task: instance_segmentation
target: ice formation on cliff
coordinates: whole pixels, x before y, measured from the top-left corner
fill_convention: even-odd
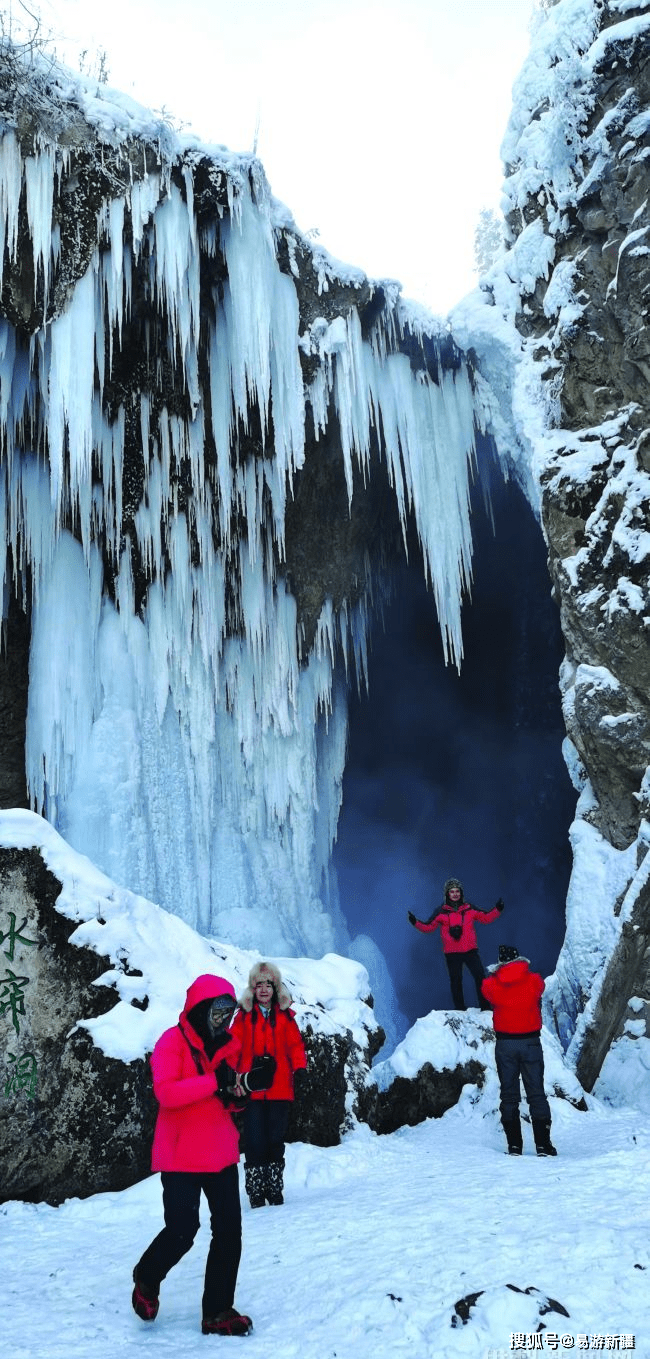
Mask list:
[[[346,734],[346,700],[340,658],[364,675],[368,599],[338,611],[326,600],[308,656],[302,656],[295,601],[283,576],[285,509],[304,456],[306,406],[318,436],[334,416],[338,420],[349,495],[356,463],[370,477],[371,438],[378,433],[403,524],[414,515],[448,657],[460,661],[460,600],[470,577],[471,549],[468,496],[476,429],[485,419],[463,361],[434,381],[399,352],[395,339],[406,327],[446,338],[437,321],[410,313],[396,295],[365,339],[355,307],[301,334],[294,260],[289,273],[278,264],[278,241],[288,216],[270,196],[257,162],[214,148],[181,147],[164,128],[155,170],[132,167],[157,132],[131,101],[58,76],[58,103],[94,128],[98,147],[123,148],[131,182],[101,203],[90,261],[50,320],[48,306],[60,251],[60,228],[53,205],[71,158],[65,137],[37,137],[29,152],[9,125],[0,139],[0,264],[18,259],[21,194],[33,256],[34,300],[45,318],[29,335],[0,320],[0,555],[7,593],[18,579],[30,581],[33,610],[27,738],[27,772],[30,801],[69,841],[116,880],[161,903],[201,930],[276,952],[323,952],[346,939],[328,872],[340,803]],[[141,389],[135,410],[105,394],[136,299],[166,320],[169,364],[184,394],[183,410],[165,405],[166,392]],[[141,430],[142,487],[132,520],[137,544],[124,531],[125,428],[135,421]],[[225,182],[227,199],[220,216],[197,222],[193,170],[207,159]],[[237,456],[235,431],[248,428],[252,409],[259,413],[264,456]],[[220,254],[228,274],[205,295],[205,263]],[[314,253],[325,293],[337,269],[322,251]],[[311,386],[303,384],[300,348],[319,360]],[[134,579],[134,549],[147,582],[141,598]]]

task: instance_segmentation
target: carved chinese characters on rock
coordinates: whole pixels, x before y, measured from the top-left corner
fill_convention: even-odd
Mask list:
[[[29,1098],[35,1097],[37,1078],[37,1064],[35,1054],[25,1050],[21,1041],[21,1030],[25,1028],[26,1007],[29,1003],[30,969],[22,964],[30,949],[38,947],[38,940],[32,937],[26,915],[18,925],[15,911],[0,912],[0,1016],[8,1020],[15,1035],[14,1041],[19,1050],[9,1053],[5,1045],[6,1070],[3,1091],[5,1097],[15,1096],[24,1090]]]

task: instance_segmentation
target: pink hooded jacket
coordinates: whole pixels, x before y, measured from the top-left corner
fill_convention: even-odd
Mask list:
[[[218,1172],[239,1161],[239,1137],[230,1113],[216,1094],[217,1086],[216,1069],[224,1059],[235,1069],[240,1051],[240,1042],[228,1030],[228,1042],[217,1049],[212,1059],[208,1058],[202,1039],[190,1022],[188,1014],[200,1001],[226,994],[235,999],[234,987],[224,978],[202,974],[189,988],[178,1026],[165,1031],[156,1044],[151,1057],[154,1092],[160,1106],[155,1129],[152,1151],[152,1171]]]

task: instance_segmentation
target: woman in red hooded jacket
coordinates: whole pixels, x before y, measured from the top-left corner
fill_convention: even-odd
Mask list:
[[[244,1115],[245,1183],[251,1207],[261,1207],[266,1202],[276,1205],[283,1203],[283,1183],[285,1136],[291,1102],[307,1064],[305,1049],[291,1005],[291,997],[283,983],[279,969],[271,963],[261,962],[251,969],[248,984],[240,1000],[240,1008],[233,1022],[232,1031],[241,1043],[240,1069],[245,1074],[262,1058],[272,1057],[275,1067],[273,1081],[269,1088],[252,1093]]]
[[[522,1155],[523,1143],[519,1109],[521,1095],[520,1076],[523,1081],[530,1113],[537,1154],[541,1156],[553,1156],[557,1154],[550,1140],[551,1114],[544,1088],[544,1063],[540,1036],[542,1025],[541,996],[546,986],[541,976],[531,971],[528,960],[520,956],[515,946],[500,945],[497,964],[492,967],[482,984],[483,995],[492,1007],[495,1036],[495,1057],[501,1092],[501,1120],[507,1140],[509,1155]]]
[[[152,1152],[152,1170],[161,1172],[165,1226],[135,1265],[132,1304],[140,1319],[153,1322],[158,1312],[160,1284],[170,1270],[191,1247],[199,1227],[199,1201],[203,1190],[210,1208],[212,1235],[206,1266],[202,1305],[204,1334],[246,1335],[253,1323],[233,1307],[241,1249],[241,1211],[238,1180],[239,1138],[231,1113],[246,1090],[237,1074],[240,1043],[228,1027],[236,1006],[234,987],[225,978],[203,974],[189,987],[178,1025],[165,1031],[156,1044],[151,1058],[154,1092],[159,1105]]]

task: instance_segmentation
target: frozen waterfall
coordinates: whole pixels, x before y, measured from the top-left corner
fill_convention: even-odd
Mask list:
[[[321,953],[346,941],[329,867],[340,804],[346,740],[346,676],[363,675],[370,603],[367,589],[354,603],[325,600],[313,640],[306,648],[284,564],[285,510],[304,466],[307,418],[317,446],[332,420],[337,420],[348,492],[352,497],[355,471],[371,479],[379,447],[404,529],[413,515],[449,660],[458,664],[462,651],[459,605],[471,571],[469,492],[477,429],[486,426],[481,400],[463,355],[433,376],[412,352],[424,334],[443,350],[445,328],[404,305],[394,288],[369,329],[353,301],[334,317],[324,303],[334,285],[368,283],[311,246],[270,195],[257,162],[213,148],[155,144],[131,105],[93,99],[78,86],[58,98],[79,117],[80,100],[97,162],[112,156],[114,188],[94,203],[92,231],[79,215],[77,263],[69,268],[75,150],[72,136],[21,138],[8,128],[0,141],[0,264],[11,292],[13,275],[32,278],[32,295],[14,321],[0,320],[0,549],[5,593],[18,588],[31,600],[32,622],[26,756],[30,804],[114,879],[160,903],[203,932],[276,953]],[[309,252],[325,314],[301,318],[299,247]],[[206,179],[215,187],[212,210],[206,210]]]

